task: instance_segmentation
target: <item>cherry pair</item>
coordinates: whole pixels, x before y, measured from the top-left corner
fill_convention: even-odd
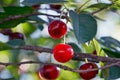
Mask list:
[[[60,62],[64,63],[68,61],[72,58],[73,54],[73,50],[71,46],[67,44],[58,44],[54,47],[53,52],[54,58],[59,62]],[[51,37],[55,39],[59,39],[63,37],[66,33],[67,31],[67,27],[65,23],[59,20],[55,20],[51,22],[48,27],[48,31]]]
[[[40,77],[41,76],[44,78],[51,80],[58,78],[59,74],[59,70],[56,66],[51,64],[46,64],[48,65],[43,65],[40,69],[38,73]],[[94,70],[96,71],[82,72],[79,73],[79,74],[81,77],[82,78],[86,80],[89,80],[93,78],[98,74],[98,70]],[[96,64],[94,63],[86,63],[82,65],[81,65],[79,69],[80,70],[87,70],[94,69],[98,68]]]

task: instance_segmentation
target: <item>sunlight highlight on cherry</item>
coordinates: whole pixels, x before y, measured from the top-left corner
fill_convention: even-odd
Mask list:
[[[53,52],[54,58],[59,62],[63,63],[67,62],[72,59],[73,55],[74,52],[72,47],[70,45],[66,44],[58,44],[54,47]]]

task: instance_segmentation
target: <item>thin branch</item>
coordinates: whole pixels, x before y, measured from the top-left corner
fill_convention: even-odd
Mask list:
[[[22,18],[26,18],[32,16],[39,15],[43,15],[53,17],[61,17],[62,19],[66,19],[64,18],[68,19],[68,16],[66,15],[61,15],[63,16],[59,15],[54,15],[43,13],[37,12],[33,12],[33,13],[21,15],[13,15],[9,16],[6,18],[0,21],[0,25],[1,24],[8,21],[13,20],[19,19]],[[95,15],[94,14],[99,12],[107,8],[105,7],[103,8],[102,8],[96,11],[91,13],[91,15]]]
[[[51,64],[56,66],[62,69],[74,72],[79,72],[77,73],[82,72],[86,72],[93,71],[101,69],[104,70],[102,69],[111,68],[109,67],[120,65],[120,59],[107,57],[104,57],[92,55],[83,53],[74,53],[73,61],[74,60],[80,60],[86,58],[89,60],[93,60],[92,59],[97,61],[101,61],[109,63],[110,64],[103,67],[92,69],[84,70],[74,69],[67,66],[61,64],[49,63],[44,63],[40,61],[29,61],[14,63],[6,63],[0,62],[0,65],[5,65],[6,66],[10,65],[19,66],[23,64]],[[45,52],[51,53],[54,51],[52,49],[35,46],[31,46],[27,45],[26,46],[16,47],[14,48],[17,49],[32,50],[32,51]]]
[[[91,13],[91,15],[93,15],[99,12],[104,10],[105,9],[109,7],[103,7],[105,8],[101,8]]]
[[[60,16],[62,15],[54,15],[43,13],[37,12],[33,12],[33,13],[21,15],[16,15],[12,16],[14,15],[9,16],[6,18],[0,21],[0,25],[1,24],[8,21],[13,20],[19,19],[22,18],[26,18],[32,16],[39,15],[43,15],[53,17],[61,17],[62,19],[66,19],[64,18],[68,19],[68,16],[64,14],[65,15]],[[93,15],[109,7],[103,7],[105,8],[100,8],[100,9],[91,13],[91,15]],[[83,5],[84,6],[89,0]],[[82,7],[81,5],[80,9]]]
[[[85,3],[80,6],[78,10],[79,10],[89,2],[92,0],[87,0]]]
[[[93,15],[99,12],[103,11],[103,10],[108,8],[115,4],[118,0],[115,1],[111,3],[113,4],[110,4],[110,5],[99,9],[91,13],[91,15]]]
[[[64,15],[61,15],[63,16],[59,15],[54,15],[43,13],[42,13],[35,11],[35,12],[28,14],[20,15],[16,15],[12,16],[14,15],[9,16],[6,18],[0,21],[0,25],[1,24],[8,21],[22,18],[26,18],[32,16],[38,15],[42,15],[54,17],[60,17],[61,16],[62,20],[63,19],[67,18],[65,19],[68,19],[68,16]],[[116,1],[117,3],[117,0],[115,1],[109,6],[104,7],[97,10],[91,13],[91,15],[93,15],[105,9],[106,9],[111,6],[115,4]],[[78,10],[79,13],[79,9],[80,9],[87,4],[90,0],[86,1]]]
[[[114,58],[106,57],[98,56],[87,53],[75,53],[73,59],[74,60],[79,60],[87,58],[89,60],[87,61],[92,61],[92,60],[96,61],[100,61],[104,62],[111,63],[119,62],[120,60],[119,58]]]
[[[19,66],[25,64],[51,64],[56,66],[62,69],[74,72],[81,73],[79,72],[84,72],[95,71],[100,69],[104,70],[103,69],[109,68],[116,65],[120,64],[120,62],[113,63],[105,66],[103,67],[92,69],[84,70],[74,69],[67,66],[61,64],[49,63],[45,63],[38,61],[23,61],[25,62],[13,63],[6,63],[0,62],[0,65],[5,65],[6,66],[10,65]]]
[[[39,46],[33,46],[27,45],[25,46],[19,46],[14,48],[17,49],[21,49],[28,50],[37,51],[41,53],[41,52],[45,52],[52,53],[53,52],[52,49],[48,48],[44,48]]]
[[[60,17],[64,19],[65,18],[67,18],[67,16],[61,15],[63,16],[59,15],[53,15],[44,13],[34,12],[34,13],[22,15],[19,15],[9,16],[6,18],[0,21],[0,25],[1,24],[8,21],[22,18],[26,18],[32,16],[38,15],[42,15],[54,17],[58,17],[62,16]]]
[[[74,55],[72,59],[75,60],[83,60],[83,62],[86,57],[88,60],[88,61],[92,61],[99,62],[100,61],[109,63],[113,63],[120,62],[120,59],[118,58],[114,58],[106,57],[98,56],[87,53],[74,53]],[[53,50],[49,48],[45,48],[38,46],[33,46],[28,45],[24,46],[14,48],[16,49],[21,49],[28,50],[37,51],[41,53],[41,52],[45,52],[50,53],[52,54]],[[116,66],[120,66],[120,64],[118,65]]]

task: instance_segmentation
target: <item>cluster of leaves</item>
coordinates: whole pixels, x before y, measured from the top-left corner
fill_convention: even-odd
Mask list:
[[[96,2],[95,4],[91,4],[84,8],[82,9],[77,7],[80,7],[83,5],[81,3],[80,6],[79,6],[76,4],[70,4],[76,2],[73,0],[25,0],[21,3],[19,5],[21,4],[25,6],[12,6],[17,2],[18,4],[18,1],[11,0],[11,2],[8,2],[9,0],[5,2],[5,0],[1,0],[0,3],[1,6],[2,4],[0,11],[0,28],[1,30],[7,28],[12,28],[13,31],[16,31],[22,27],[23,31],[21,32],[24,33],[26,37],[26,39],[25,41],[21,40],[12,40],[5,43],[1,42],[0,43],[0,50],[8,50],[8,49],[12,51],[10,55],[11,62],[17,62],[20,60],[17,60],[21,52],[22,51],[15,50],[13,49],[17,46],[23,46],[26,44],[36,45],[40,46],[53,48],[54,45],[58,43],[62,42],[62,39],[58,40],[55,40],[51,38],[48,36],[43,36],[47,34],[44,34],[36,38],[32,38],[31,36],[33,35],[35,31],[39,30],[41,33],[45,30],[44,25],[48,25],[48,24],[53,18],[54,14],[50,16],[50,17],[40,11],[34,11],[34,10],[31,6],[35,5],[39,5],[46,4],[46,6],[49,6],[49,4],[54,3],[54,4],[58,3],[62,5],[64,4],[63,9],[63,13],[65,8],[69,14],[65,20],[70,22],[73,27],[71,29],[70,27],[66,37],[66,42],[70,44],[73,47],[74,51],[79,53],[83,50],[81,49],[85,49],[85,51],[91,53],[95,48],[97,52],[97,55],[101,56],[105,56],[106,55],[110,57],[118,58],[120,57],[119,50],[115,49],[118,47],[120,47],[120,42],[110,37],[104,37],[97,41],[99,41],[98,43],[95,39],[93,40],[97,32],[97,19],[102,21],[105,20],[98,17],[99,16],[91,15],[101,10],[105,9],[109,9],[109,11],[113,11],[114,8],[115,12],[116,12],[120,9],[119,5],[120,1],[118,0],[115,1],[111,0],[111,2],[110,4],[106,3],[102,3],[96,0]],[[109,69],[103,70],[103,76],[106,80],[115,79],[120,77],[119,70],[120,72],[120,69],[116,67],[112,67]],[[63,71],[61,74],[60,78],[57,80],[73,80],[80,77],[75,73],[71,72],[67,72]],[[19,76],[17,71],[17,67],[13,66],[8,66],[7,68],[12,72],[14,72],[13,75],[17,80],[20,76]],[[77,68],[79,64],[79,61],[75,62],[76,61],[72,61],[67,63],[66,64],[66,65],[74,68]],[[48,21],[44,20],[40,17],[37,16],[41,14],[47,16]],[[58,13],[59,15],[58,19],[59,18],[61,17],[60,13],[55,10],[52,10]],[[72,42],[67,41],[69,38],[73,40]],[[25,54],[28,55],[35,55],[33,54]],[[90,43],[88,45],[84,44],[86,43]],[[79,45],[83,47],[80,49]],[[73,10],[69,8],[74,8],[74,10]],[[102,44],[105,47],[101,47]],[[31,21],[36,21],[34,22]],[[34,52],[29,52],[32,53]],[[63,76],[66,75],[65,77]],[[74,63],[74,67],[73,65]]]

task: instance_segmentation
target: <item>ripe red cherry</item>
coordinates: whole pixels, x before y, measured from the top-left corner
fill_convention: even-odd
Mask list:
[[[98,70],[94,70],[96,71],[83,72],[81,72],[79,73],[81,77],[82,78],[86,80],[92,79],[93,78],[98,74]],[[83,64],[82,66],[80,66],[79,70],[85,70],[98,68],[98,66],[94,63],[87,63]]]
[[[65,23],[59,20],[55,20],[51,22],[48,27],[48,31],[51,37],[55,39],[57,39],[61,38],[65,35],[67,31],[67,27]]]
[[[5,35],[8,35],[12,33],[12,30],[9,28],[7,29],[0,30],[1,33]]]
[[[41,5],[36,4],[38,5],[32,5],[32,8],[36,10],[38,10],[40,6]]]
[[[9,40],[17,39],[21,39],[24,40],[24,35],[22,33],[16,32],[15,33],[11,33],[9,36]]]
[[[55,57],[56,61],[63,63],[68,62],[73,56],[73,52],[74,54],[73,49],[70,45],[66,44],[58,44],[54,47],[53,51],[54,59]]]
[[[55,65],[48,64],[43,66],[42,66],[39,71],[38,73],[40,77],[41,76],[46,79],[52,80],[58,78],[59,74],[59,70],[58,69]]]
[[[50,8],[53,9],[57,9],[57,10],[61,9],[62,6],[59,4],[50,4]]]
[[[95,49],[92,54],[97,55],[97,53]]]

